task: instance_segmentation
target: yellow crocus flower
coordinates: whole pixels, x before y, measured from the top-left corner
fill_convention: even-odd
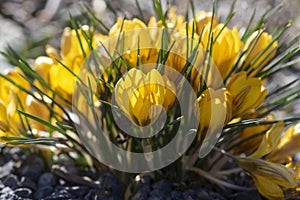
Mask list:
[[[195,15],[195,19],[191,21],[190,20],[189,27],[191,30],[193,26],[194,21],[195,23],[196,21],[196,25],[194,25],[195,29],[197,25],[197,28],[196,33],[200,35],[204,27],[208,24],[212,22],[212,28],[214,29],[219,23],[216,17],[212,18],[212,13],[210,12],[200,11]]]
[[[243,71],[233,75],[231,79],[227,85],[227,89],[228,89],[232,96],[233,102],[233,117],[240,117],[250,112],[250,111],[259,107],[265,98],[267,93],[267,91],[262,85],[262,81],[258,78],[248,78],[246,73],[247,72]]]
[[[284,122],[282,121],[280,122],[279,122],[274,125],[265,133],[259,146],[254,153],[249,156],[249,157],[254,158],[259,158],[264,156],[272,151],[277,146],[280,139],[280,137],[284,128]]]
[[[8,105],[10,100],[9,97],[10,91],[11,91],[17,95],[23,106],[25,105],[25,104],[27,93],[18,88],[17,85],[21,86],[22,87],[26,90],[29,90],[30,86],[29,82],[27,81],[23,78],[24,74],[23,73],[20,69],[15,67],[16,68],[6,70],[4,73],[5,77],[6,77],[14,82],[16,84],[13,84],[10,82],[1,77],[0,78],[0,91],[1,91],[0,95],[0,99],[3,101],[4,105]]]
[[[58,60],[76,74],[78,73],[80,68],[84,61],[84,51],[87,56],[89,55],[89,48],[87,43],[83,35],[83,31],[88,32],[88,26],[82,26],[82,28],[78,30],[79,38],[81,39],[82,47],[84,48],[81,48],[76,31],[69,28],[65,28],[62,35],[61,44],[61,50],[60,55],[53,47],[49,45],[46,46],[46,50],[47,56],[40,56],[35,60],[34,69],[49,85],[53,89],[57,92],[61,93],[64,97],[66,99],[70,101],[72,100],[72,96],[75,84],[76,77],[72,74],[60,64],[57,60]],[[40,88],[44,90],[46,89],[35,79],[35,85]]]
[[[288,128],[280,140],[278,144],[274,150],[267,156],[267,159],[273,162],[277,162],[282,163],[286,161],[290,156],[292,156],[300,151],[300,145],[299,147],[300,141],[300,123],[297,124]]]
[[[14,137],[19,136],[20,138],[21,134],[18,132],[18,128],[21,128],[21,122],[16,110],[16,103],[18,102],[12,101],[8,104],[10,105],[5,105],[4,104],[0,99],[0,142],[4,143],[7,141],[2,137]]]
[[[17,109],[21,109],[26,106],[26,99],[27,93],[18,88],[17,85],[22,86],[25,90],[29,90],[30,86],[28,81],[23,78],[24,74],[22,72],[19,68],[15,68],[7,71],[3,74],[10,79],[16,84],[14,84],[5,79],[0,76],[0,87],[1,91],[0,96],[0,137],[21,136],[18,129],[22,129],[22,120],[23,120],[17,111]],[[0,139],[0,142],[5,142],[4,140]]]
[[[134,68],[129,70],[124,78],[119,80],[115,88],[116,101],[118,105],[127,116],[130,119],[137,124],[141,126],[145,126],[158,117],[161,111],[161,107],[157,107],[157,105],[161,105],[167,111],[174,102],[175,100],[175,87],[173,83],[165,76],[161,75],[156,69],[152,69],[149,73],[145,74],[140,70]]]
[[[50,109],[44,104],[33,97],[29,95],[28,95],[27,99],[26,112],[45,121],[49,121],[50,119]],[[32,119],[29,119],[30,125],[32,130],[37,132],[42,131],[48,131],[49,129],[49,127],[48,127],[43,124]]]
[[[263,135],[259,135],[259,136],[254,137],[238,146],[234,151],[235,154],[239,154],[246,153],[244,154],[252,153],[258,148],[264,136]],[[239,132],[239,138],[240,140],[244,140],[257,134],[262,133],[270,129],[271,127],[271,125],[261,125],[259,126],[255,126],[244,128],[240,134]],[[274,117],[272,115],[268,115],[264,121],[273,120],[274,120]],[[258,114],[256,113],[250,118],[252,119],[256,118]]]
[[[231,30],[227,28],[224,24],[219,24],[210,32],[210,22],[203,28],[202,41],[203,48],[209,51],[211,43],[211,36],[215,42],[214,42],[211,55],[214,62],[220,73],[223,78],[230,72],[234,65],[237,59],[239,53],[242,47],[242,43],[238,33],[237,27],[235,27]]]
[[[252,77],[256,75],[276,54],[276,51],[278,44],[277,40],[270,45],[271,41],[272,43],[272,35],[269,34],[265,32],[262,32],[262,30],[258,30],[260,31],[255,31],[247,40],[244,47],[244,50],[246,53],[244,57],[245,62],[243,65],[243,69],[244,69],[250,65],[250,67],[246,71],[250,73],[249,76]],[[258,56],[262,51],[266,51],[260,55],[258,59],[255,57]],[[256,60],[257,61],[253,62],[255,58]],[[264,49],[267,48],[267,50]]]
[[[136,18],[135,18],[131,20],[124,20],[118,17],[117,21],[112,27],[109,32],[109,36],[110,38],[115,37],[115,40],[109,40],[110,44],[109,49],[110,52],[113,56],[116,46],[116,45],[118,38],[120,39],[119,44],[119,48],[121,47],[120,43],[123,43],[124,47],[124,52],[125,52],[129,50],[138,49],[138,47],[145,48],[150,47],[151,45],[151,39],[150,34],[147,29],[147,26],[140,20]],[[121,27],[124,34],[124,39],[122,35],[121,34],[119,38],[119,35],[121,32]]]
[[[298,181],[298,177],[296,173],[292,170],[280,164],[265,161],[261,159],[247,158],[237,158],[236,160],[240,167],[249,172],[253,178],[256,186],[261,195],[268,199],[284,199],[284,190],[289,189],[296,188]]]
[[[109,36],[118,35],[120,32],[122,27],[122,31],[129,31],[137,29],[147,28],[147,26],[140,20],[136,18],[135,18],[131,20],[123,20],[122,18],[118,18],[116,23],[112,26],[109,32]]]
[[[227,89],[224,88],[217,90],[209,88],[203,92],[197,100],[199,104],[199,127],[200,127],[199,131],[198,140],[200,140],[205,137],[203,144],[204,144],[208,141],[214,140],[215,143],[218,138],[217,136],[221,131],[226,124],[230,121],[231,117],[231,107],[232,101],[231,96]],[[204,147],[204,151],[209,148]],[[201,152],[206,155],[206,152]],[[213,145],[210,141],[210,145]]]
[[[169,12],[168,14],[168,18],[166,22],[167,23],[167,27],[171,29],[174,29],[179,32],[185,32],[186,30],[186,23],[185,19],[183,15],[179,15],[176,13],[177,9],[177,7],[172,7]]]

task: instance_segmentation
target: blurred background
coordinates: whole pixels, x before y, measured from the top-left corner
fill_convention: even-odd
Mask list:
[[[27,58],[33,58],[44,53],[43,47],[47,42],[57,47],[59,46],[59,37],[64,27],[69,25],[69,12],[76,19],[81,20],[84,16],[86,11],[83,5],[84,3],[95,10],[97,16],[109,26],[113,24],[117,16],[132,18],[140,15],[135,1],[138,1],[143,12],[143,16],[146,20],[153,14],[152,1],[136,0],[85,0],[83,1],[73,0],[0,0],[0,50],[4,51],[8,44],[18,51]],[[264,11],[279,4],[282,0],[237,0],[236,7],[236,14],[231,24],[235,24],[239,27],[245,26],[250,18],[254,8],[256,8],[256,20],[260,17]],[[267,25],[268,29],[284,23],[291,19],[293,20],[293,25],[289,31],[295,33],[300,32],[300,5],[299,0],[287,0],[285,5],[270,21]],[[230,9],[232,0],[223,0],[218,2],[218,12],[222,22]],[[194,0],[196,11],[204,10],[209,11],[211,10],[212,1],[202,0]],[[184,13],[189,0],[162,0],[178,6],[178,13]],[[9,65],[2,57],[0,61],[1,65],[0,70]],[[114,8],[112,13],[111,7]]]
[[[154,15],[152,1],[138,0],[85,0],[83,1],[71,0],[0,0],[0,51],[4,51],[9,45],[18,52],[31,63],[38,56],[45,55],[44,48],[46,44],[50,44],[57,48],[59,48],[61,34],[65,26],[70,26],[69,19],[70,12],[77,22],[84,22],[87,11],[83,5],[86,5],[95,10],[97,16],[109,27],[115,22],[117,16],[129,18],[140,16],[136,3],[138,1],[142,11],[143,17],[146,21],[152,15]],[[267,31],[271,33],[277,26],[282,25],[291,19],[292,25],[283,38],[283,40],[300,33],[300,4],[299,0],[286,0],[285,5],[279,12],[274,15],[266,25]],[[253,10],[256,9],[256,15],[254,20],[259,19],[262,14],[268,9],[274,7],[282,2],[282,0],[237,0],[235,9],[236,13],[229,26],[237,25],[239,27],[245,27],[252,14]],[[286,71],[279,74],[276,78],[283,84],[300,77],[300,61],[298,63]],[[233,0],[218,0],[218,15],[222,23],[229,12]],[[207,11],[212,11],[212,1],[202,0],[194,0],[195,8],[196,11],[204,10]],[[189,4],[189,0],[161,0],[166,5],[167,1],[173,5],[177,5],[179,13],[183,13]],[[11,66],[0,54],[0,72]],[[300,100],[295,105],[285,110],[292,110],[300,114]],[[298,41],[296,45],[300,46]]]

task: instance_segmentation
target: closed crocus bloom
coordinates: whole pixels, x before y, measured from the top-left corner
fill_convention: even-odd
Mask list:
[[[69,28],[65,28],[62,35],[61,44],[61,50],[60,55],[56,49],[49,45],[46,46],[46,50],[47,56],[40,56],[35,60],[34,69],[49,85],[54,90],[61,93],[67,100],[71,101],[76,79],[73,74],[69,72],[69,70],[76,74],[78,73],[80,68],[84,61],[84,53],[89,56],[89,48],[86,40],[83,35],[83,32],[88,32],[89,26],[82,26],[81,29],[78,29],[78,36],[75,30]],[[38,82],[40,81],[35,80],[35,85],[41,89],[48,91]],[[82,46],[80,45],[78,38],[80,38]],[[101,39],[101,37],[97,37],[97,41]],[[67,67],[68,69],[64,68]]]
[[[38,73],[40,77],[48,83],[49,83],[49,71],[50,69],[54,64],[55,63],[53,59],[49,57],[45,56],[41,56],[37,58],[36,59],[34,65],[34,71]],[[36,80],[36,85],[38,84]]]
[[[260,158],[271,152],[277,146],[284,128],[284,123],[285,122],[281,121],[272,126],[263,136],[262,141],[261,141],[259,146],[254,153],[253,153],[248,157],[255,158]]]
[[[117,21],[112,27],[109,32],[109,36],[118,35],[120,32],[122,27],[122,31],[129,31],[137,29],[147,28],[147,26],[140,20],[136,18],[135,18],[132,20],[124,20],[123,22],[122,18],[118,18]]]
[[[17,131],[17,125],[15,123],[11,123],[8,118],[7,113],[7,108],[1,100],[0,103],[0,142],[5,143],[5,138],[2,137],[6,137],[19,136],[19,135]]]
[[[64,31],[61,40],[61,51],[62,57],[64,61],[68,61],[70,62],[65,64],[72,69],[78,66],[74,66],[74,65],[78,65],[78,63],[75,62],[79,62],[79,65],[80,66],[84,58],[84,52],[87,56],[89,53],[89,49],[88,44],[85,38],[84,37],[83,32],[88,32],[89,28],[89,27],[85,25],[80,28],[82,29],[78,29],[78,34],[77,36],[76,31],[68,27],[64,29]],[[80,43],[78,37],[81,41],[81,45]]]
[[[177,9],[177,7],[172,7],[169,12],[168,14],[167,27],[173,29],[177,30],[175,31],[181,32],[181,31],[185,32],[186,26],[186,24],[184,16],[180,15],[179,15],[176,13]]]
[[[240,167],[249,172],[253,178],[256,186],[261,195],[268,199],[285,199],[284,190],[296,188],[298,180],[297,174],[292,170],[280,164],[265,161],[261,159],[245,158],[237,158],[236,160]]]
[[[22,128],[22,120],[20,116],[16,110],[21,108],[18,106],[17,94],[12,91],[14,90],[10,90],[8,96],[9,101],[6,105],[0,98],[0,142],[5,143],[6,139],[2,137],[14,137],[19,136],[17,137],[22,137],[22,135],[20,134],[18,129]]]
[[[210,29],[211,26],[209,22],[203,30],[202,41],[203,47],[208,50],[210,49],[211,35],[215,41],[213,45],[212,52],[212,59],[217,67],[220,73],[223,78],[229,73],[234,66],[234,64],[236,61],[239,53],[242,47],[242,43],[238,33],[238,29],[235,27],[231,30],[227,28],[224,24],[218,24],[211,32]]]
[[[250,66],[247,70],[250,74],[251,77],[255,76],[276,54],[276,49],[278,45],[277,41],[273,42],[270,46],[270,44],[272,41],[272,36],[265,32],[259,31],[255,31],[247,40],[243,49],[247,52],[244,57],[245,61],[243,68]],[[257,58],[255,57],[260,56]]]
[[[212,22],[212,28],[214,29],[219,23],[216,17],[212,17],[212,13],[210,12],[200,11],[195,15],[195,19],[190,22],[189,24],[189,28],[191,28],[193,27],[193,23],[196,22],[196,25],[194,25],[195,29],[197,27],[196,33],[201,34],[202,31],[204,27],[208,24]]]
[[[267,91],[262,85],[261,79],[257,78],[248,78],[246,72],[243,71],[233,75],[227,86],[227,88],[230,92],[232,96],[233,102],[233,117],[240,117],[248,113],[253,109],[255,109],[260,106],[263,101],[266,97]]]
[[[33,97],[29,95],[28,94],[27,99],[26,112],[45,121],[49,121],[51,119],[50,116],[50,111],[48,107],[47,109],[47,106]],[[49,131],[49,127],[48,127],[45,125],[32,119],[29,119],[30,124],[33,132],[45,131]]]
[[[286,161],[289,157],[295,155],[293,154],[299,153],[300,149],[300,123],[290,127],[284,134],[280,140],[278,144],[274,150],[267,156],[267,159],[273,162],[277,162],[282,163]]]
[[[120,18],[118,18],[117,21],[112,27],[109,32],[109,36],[112,37],[112,36],[117,37],[115,41],[110,40],[110,42],[114,42],[109,46],[111,47],[110,51],[115,52],[113,51],[116,46],[116,43],[118,39],[121,29],[122,27],[122,31],[124,34],[124,38],[120,37],[120,42],[124,44],[124,49],[125,51],[134,49],[138,49],[138,47],[144,48],[149,47],[150,47],[151,41],[150,33],[148,32],[147,27],[142,21],[136,18],[135,18],[131,20],[123,20]]]
[[[73,72],[76,74],[78,73],[80,68],[83,63],[84,59],[84,54],[89,55],[89,48],[86,40],[83,35],[83,33],[88,31],[89,27],[85,25],[85,26],[78,30],[78,34],[77,36],[76,31],[69,28],[65,28],[62,36],[61,43],[61,51],[62,57],[61,62],[66,66]],[[59,90],[63,91],[70,95],[73,93],[76,78],[66,69],[58,63],[52,67],[50,71],[50,80],[52,85]],[[81,41],[81,46],[78,37]]]
[[[157,118],[161,112],[161,108],[156,105],[161,105],[167,111],[174,102],[175,100],[175,86],[170,82],[166,76],[162,76],[156,69],[151,70],[148,74],[144,74],[141,70],[133,68],[126,75],[124,79],[120,79],[115,88],[116,96],[116,101],[118,105],[127,116],[129,118],[137,124],[141,126],[146,126],[153,120]]]
[[[218,90],[216,90],[209,88],[203,92],[197,100],[199,104],[199,118],[200,122],[199,126],[200,128],[199,132],[198,139],[201,140],[201,138],[205,137],[203,143],[209,143],[210,145],[214,145],[218,138],[218,135],[226,124],[230,121],[231,117],[231,102],[232,104],[231,96],[227,89],[223,88]]]
[[[263,138],[263,135],[259,135],[255,136],[257,134],[262,133],[270,129],[271,125],[259,125],[261,126],[256,126],[248,127],[242,130],[240,134],[239,132],[239,138],[241,141],[246,139],[250,137],[254,137],[250,140],[249,140],[246,142],[241,143],[234,151],[235,154],[239,154],[246,153],[244,154],[252,153],[258,148]],[[270,121],[274,120],[274,119],[273,115],[268,115],[264,121]],[[251,120],[253,117],[253,119],[258,117],[258,114],[256,113],[251,116]]]
[[[6,77],[14,82],[16,84],[14,84],[7,80],[2,77],[0,77],[0,92],[1,90],[0,96],[0,100],[2,100],[4,104],[4,105],[8,105],[9,101],[10,101],[9,96],[10,92],[17,94],[17,96],[24,107],[25,103],[25,101],[27,94],[25,91],[23,91],[16,86],[17,85],[21,86],[22,87],[26,90],[29,90],[30,86],[29,82],[24,79],[23,77],[24,75],[22,71],[18,68],[13,68],[15,69],[9,69],[4,72],[5,77]]]
[[[25,120],[21,116],[17,111],[17,109],[23,110],[21,109],[26,106],[26,99],[27,93],[18,88],[17,85],[24,88],[25,90],[29,90],[30,86],[28,82],[23,78],[24,74],[22,72],[19,68],[15,68],[9,70],[4,73],[4,75],[15,83],[15,84],[12,83],[0,76],[0,92],[1,90],[0,97],[0,137],[20,136],[18,129],[22,129],[22,120]]]

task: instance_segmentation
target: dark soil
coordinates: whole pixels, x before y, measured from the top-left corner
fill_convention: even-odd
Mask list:
[[[63,156],[59,157],[54,166],[50,169],[43,157],[39,154],[34,154],[26,153],[26,150],[16,147],[12,148],[6,147],[1,147],[0,152],[0,199],[9,199],[13,200],[18,199],[43,199],[48,200],[53,199],[83,199],[90,200],[99,199],[104,200],[123,199],[127,185],[122,185],[115,175],[109,172],[99,172],[95,170],[79,170],[79,167]],[[207,188],[199,187],[192,187],[181,190],[173,183],[166,179],[155,181],[149,176],[143,176],[136,185],[130,199],[141,200],[147,199],[156,200],[180,200],[184,199],[193,200],[199,199],[204,200],[212,199],[217,200],[234,199],[238,200],[251,199],[261,199],[258,193],[254,190],[250,192],[245,192],[222,189]]]

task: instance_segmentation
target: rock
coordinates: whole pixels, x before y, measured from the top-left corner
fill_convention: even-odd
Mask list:
[[[142,176],[138,184],[138,191],[142,193],[143,194],[149,194],[151,190],[151,177],[149,176]]]
[[[25,158],[25,154],[23,150],[19,147],[14,147],[9,150],[9,155],[11,155],[12,159],[15,161],[19,161],[24,159]]]
[[[14,162],[10,160],[11,161],[7,161],[7,163],[6,163],[0,167],[0,179],[2,179],[2,178],[7,176],[12,173],[10,172],[13,170]]]
[[[118,199],[122,197],[123,192],[123,188],[122,186],[116,177],[111,173],[104,173],[100,178],[101,186],[107,191],[111,193],[114,197],[114,198]]]
[[[148,200],[164,200],[166,198],[160,197],[149,197]]]
[[[37,181],[39,177],[43,172],[45,169],[45,167],[43,159],[39,156],[35,154],[31,154],[22,165],[20,169],[19,170],[20,175],[23,176],[27,177],[33,180],[33,181]]]
[[[51,194],[45,197],[44,196],[44,200],[49,200],[64,199],[73,199],[71,200],[75,199],[73,200],[80,199],[76,197],[69,193],[68,192],[66,189],[59,189],[61,190],[57,190]]]
[[[13,162],[9,160],[11,160],[11,156],[8,154],[1,154],[0,159],[0,166],[6,165],[8,162]]]
[[[32,198],[32,196],[33,194],[31,189],[27,188],[19,188],[15,189],[14,193],[19,197],[24,198]]]
[[[168,196],[161,190],[160,190],[155,189],[150,192],[150,197],[152,198],[156,197],[154,198],[162,199],[166,199]]]
[[[0,198],[0,199],[11,200],[16,200],[20,199],[18,196],[12,193],[13,194],[5,193],[1,193]],[[23,200],[25,200],[24,198]]]
[[[89,190],[89,188],[84,186],[77,186],[67,187],[61,186],[57,186],[55,189],[56,192],[59,192],[65,190],[71,195],[77,198],[78,198],[82,199],[86,194]]]
[[[39,178],[38,181],[38,185],[39,189],[41,187],[49,186],[53,186],[57,185],[57,182],[58,180],[56,176],[49,172],[45,172],[47,173],[43,173]]]
[[[99,196],[104,193],[104,189],[103,191],[100,191],[96,189],[91,189],[93,190],[89,190],[85,196],[84,195],[83,200],[97,199],[98,197]]]
[[[35,191],[37,188],[36,183],[29,178],[28,178],[24,176],[22,177],[21,178],[21,179],[19,183],[20,186],[23,187],[29,188]]]
[[[136,193],[132,198],[134,200],[147,200],[148,198],[146,194],[143,194],[140,192]]]
[[[172,187],[172,183],[168,180],[165,179],[161,180],[153,184],[153,186],[152,186],[154,190],[160,191],[160,194],[165,197],[169,197],[171,195]]]
[[[257,191],[258,190],[251,190],[253,191],[245,192],[240,192],[236,194],[236,198],[233,199],[238,200],[250,200],[254,199],[256,200],[260,200],[262,199],[260,195]]]
[[[211,191],[209,193],[210,199],[219,200],[225,200],[225,198],[219,194]]]
[[[41,187],[36,191],[34,195],[34,199],[41,199],[52,194],[54,190],[53,187],[49,186],[44,186],[46,187]]]
[[[3,194],[13,194],[14,192],[14,190],[12,188],[8,187],[4,187],[1,191],[0,193]]]
[[[195,190],[189,189],[185,191],[184,191],[182,195],[183,195],[183,199],[193,200],[197,200],[200,198],[196,195],[198,194],[194,191]]]
[[[181,192],[177,191],[173,191],[172,190],[171,195],[172,200],[182,200],[183,198],[183,196]]]
[[[4,179],[3,184],[8,187],[13,189],[17,189],[15,188],[19,187],[19,183],[17,179],[17,176],[16,176],[12,174],[9,175]]]

